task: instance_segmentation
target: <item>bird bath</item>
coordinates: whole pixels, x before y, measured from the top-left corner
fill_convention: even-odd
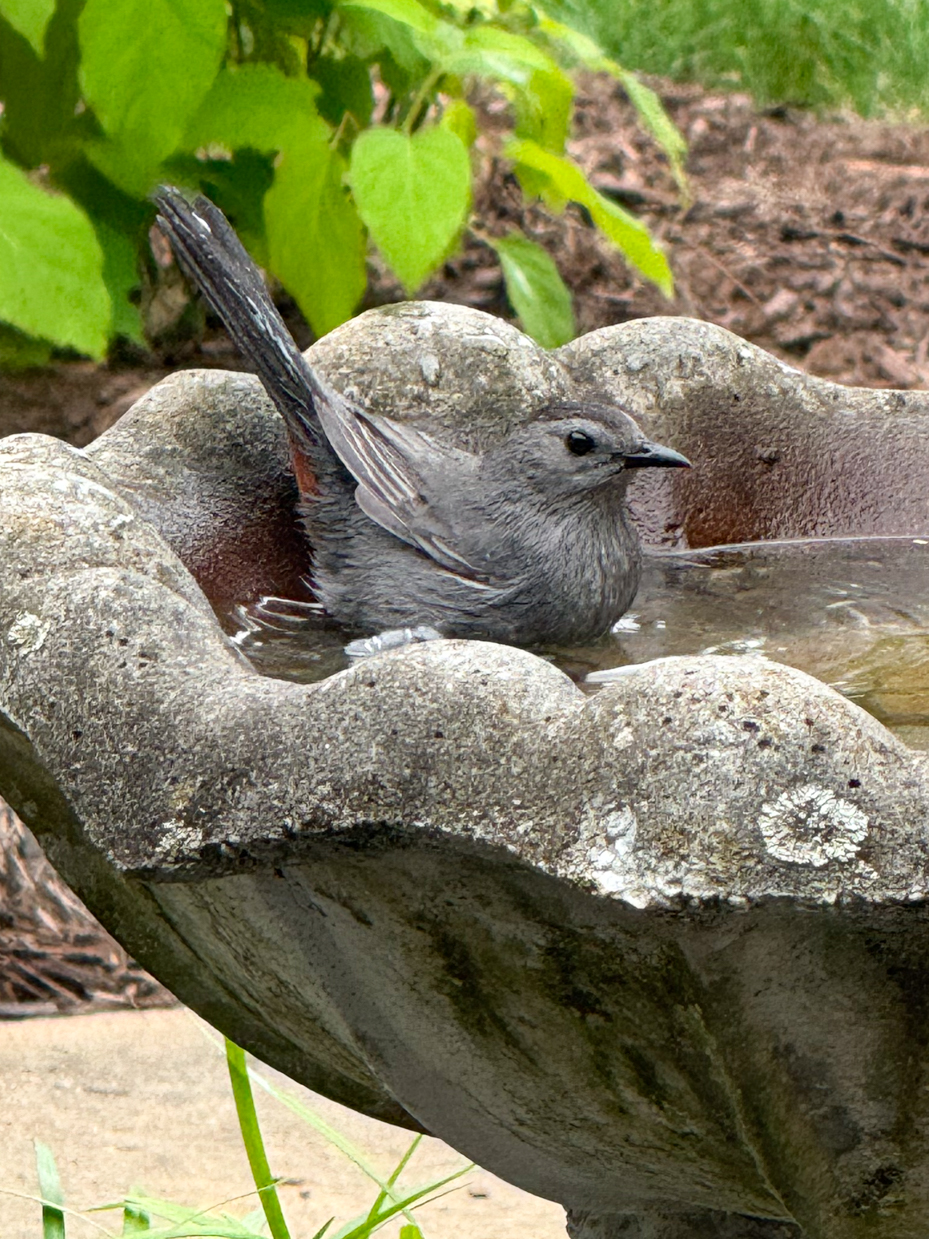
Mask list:
[[[914,654],[901,674],[896,651],[924,643],[929,412],[924,394],[850,391],[802,375],[720,329],[687,320],[648,320],[603,330],[547,355],[509,326],[460,307],[412,305],[367,314],[314,346],[312,358],[331,382],[387,408],[423,400],[452,417],[472,411],[476,435],[555,396],[619,398],[651,433],[694,459],[693,475],[637,481],[632,507],[655,557],[633,615],[600,648],[558,655],[575,677],[639,659],[593,693],[535,654],[481,642],[437,641],[366,660],[313,684],[258,674],[226,632],[265,594],[300,598],[303,567],[282,432],[255,379],[194,371],[167,379],[84,453],[36,435],[0,441],[0,791],[40,839],[53,862],[110,931],[181,999],[259,1057],[331,1097],[388,1121],[432,1132],[511,1181],[564,1204],[575,1239],[776,1239],[922,1236],[929,1211],[929,1106],[925,1085],[929,981],[929,766],[843,693],[775,659],[816,670],[915,740],[925,712]],[[813,538],[845,541],[697,553],[701,545]]]

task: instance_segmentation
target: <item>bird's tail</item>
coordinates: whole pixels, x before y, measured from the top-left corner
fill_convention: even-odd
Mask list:
[[[261,275],[221,211],[202,195],[191,203],[175,188],[163,185],[152,197],[159,211],[157,223],[170,242],[182,269],[195,283],[224,324],[237,347],[254,368],[284,420],[296,452],[303,452],[316,478],[340,466],[323,430],[316,410],[318,402],[329,402],[334,394],[324,391],[290,334],[269,295]]]

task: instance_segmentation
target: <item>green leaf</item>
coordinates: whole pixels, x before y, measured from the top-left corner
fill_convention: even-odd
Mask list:
[[[259,63],[228,67],[218,74],[197,110],[188,120],[183,140],[184,147],[187,151],[217,143],[231,150],[247,148],[262,151],[276,151],[296,141],[328,140],[331,130],[318,115],[316,101],[320,91],[319,84],[304,78],[289,78],[273,65]]]
[[[550,254],[543,248],[518,232],[512,232],[502,238],[493,238],[490,242],[500,258],[508,297],[526,332],[546,348],[556,348],[574,338],[575,327],[571,296]]]
[[[689,193],[684,165],[688,150],[686,140],[668,115],[660,98],[653,90],[640,81],[636,75],[617,66],[616,74],[634,107],[643,126],[655,139],[668,157],[673,174],[682,192]]]
[[[312,64],[313,78],[322,86],[322,93],[318,103],[319,110],[325,119],[335,126],[340,124],[346,112],[351,114],[359,129],[366,127],[370,121],[374,103],[370,67],[362,58],[350,54],[339,57],[326,55],[317,57]]]
[[[481,25],[468,29],[458,47],[450,45],[445,51],[437,47],[431,51],[445,72],[461,76],[472,74],[494,78],[522,86],[528,84],[534,72],[557,74],[559,70],[555,62],[527,38],[490,25]]]
[[[332,0],[263,0],[262,7],[272,23],[286,33],[292,33],[304,38],[309,38],[315,33],[317,20],[321,18],[327,19],[330,15],[333,7]]]
[[[42,1213],[42,1227],[43,1239],[65,1239],[65,1222],[63,1210],[54,1206],[63,1206],[64,1199],[57,1167],[54,1156],[48,1146],[36,1139],[34,1143],[39,1190],[43,1200]]]
[[[339,39],[346,52],[368,61],[376,61],[382,82],[397,96],[403,95],[430,72],[431,66],[418,47],[416,41],[427,37],[408,25],[392,19],[378,11],[349,6],[339,10],[343,15]]]
[[[540,15],[539,30],[566,49],[572,57],[590,71],[608,73],[621,82],[643,126],[655,139],[668,157],[674,177],[684,195],[689,198],[689,190],[684,165],[687,152],[686,140],[668,115],[659,97],[634,74],[606,55],[600,46],[588,36],[545,15]]]
[[[138,250],[132,238],[112,227],[99,218],[94,221],[95,232],[103,254],[103,278],[112,304],[112,317],[109,332],[110,339],[121,336],[139,345],[145,344],[140,313],[136,305],[130,301],[130,295],[138,289],[141,283]]]
[[[45,366],[51,358],[52,348],[49,342],[22,333],[7,324],[0,323],[0,373],[17,371]]]
[[[441,119],[440,124],[455,134],[467,148],[472,147],[477,137],[477,124],[474,110],[463,100],[453,100],[446,106]]]
[[[565,50],[573,60],[594,72],[608,72],[615,75],[620,66],[605,54],[603,50],[593,39],[579,31],[538,11],[538,29]]]
[[[574,88],[570,78],[555,66],[553,71],[534,71],[525,87],[515,90],[516,122],[515,131],[517,136],[534,140],[546,149],[559,154],[563,151],[570,128],[573,112]]]
[[[273,185],[264,198],[264,206],[270,268],[294,297],[318,337],[350,318],[365,291],[367,281],[365,262],[366,241],[361,221],[343,183],[348,164],[342,155],[322,140],[286,150],[279,160]]]
[[[272,1239],[291,1239],[275,1187],[276,1180],[271,1174],[257,1117],[244,1051],[227,1038],[225,1042],[228,1068],[241,1132],[254,1182],[263,1207]]]
[[[408,292],[414,291],[451,251],[465,222],[470,208],[470,164],[467,149],[457,135],[441,125],[422,129],[411,136],[386,128],[369,129],[360,135],[353,146],[350,179],[358,210],[371,235]]]
[[[423,1239],[422,1233],[418,1226],[414,1224],[412,1225],[405,1225],[401,1227],[399,1239]]]
[[[578,203],[587,208],[595,224],[622,252],[628,261],[668,297],[673,294],[673,277],[665,255],[655,243],[647,229],[639,220],[597,192],[589,183],[580,168],[568,159],[545,150],[535,142],[528,140],[511,140],[504,148],[504,154],[517,165],[517,171],[525,167],[535,176],[543,176],[555,192],[566,200]]]
[[[331,129],[316,111],[319,84],[308,80],[288,78],[271,65],[255,64],[223,70],[188,126],[184,142],[191,148],[217,143],[233,150],[244,148],[281,151],[273,182],[263,201],[269,266],[296,299],[317,335],[322,335],[350,317],[363,294],[366,282],[364,233],[358,215],[342,184],[347,167],[344,157],[329,148]]]
[[[84,93],[110,141],[88,152],[98,167],[128,191],[139,196],[150,189],[162,160],[176,148],[187,123],[210,88],[226,49],[227,19],[225,0],[188,0],[181,6],[173,0],[88,0],[78,24],[81,48],[81,80]]]
[[[77,9],[81,0],[62,0],[45,33],[43,59],[27,39],[6,21],[0,20],[0,97],[4,106],[2,120],[4,153],[24,168],[35,168],[47,162],[60,173],[66,150],[72,151],[86,129],[86,118],[74,115],[80,96],[78,77]]]
[[[438,19],[416,0],[341,0],[340,8],[358,8],[380,13],[423,34],[432,34],[438,26]]]
[[[27,39],[39,57],[43,56],[45,35],[48,24],[56,8],[56,0],[3,0],[0,4],[0,14],[8,21],[10,25]]]
[[[92,226],[77,206],[66,196],[47,194],[10,163],[0,158],[0,319],[27,333],[99,358],[104,355],[112,310],[103,278],[103,256]]]

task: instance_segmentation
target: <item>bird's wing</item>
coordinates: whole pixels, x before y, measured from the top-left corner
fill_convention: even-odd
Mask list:
[[[329,442],[358,483],[355,496],[361,510],[382,528],[423,551],[448,570],[476,578],[480,574],[456,548],[454,531],[442,511],[448,487],[459,491],[477,470],[478,460],[473,454],[440,443],[427,433],[391,420],[351,409],[344,399],[327,390],[324,399],[317,399],[317,411]]]

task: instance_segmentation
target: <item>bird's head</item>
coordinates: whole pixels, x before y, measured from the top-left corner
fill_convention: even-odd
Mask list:
[[[617,406],[566,404],[552,405],[536,419],[520,427],[491,453],[487,463],[496,472],[503,470],[512,478],[519,477],[524,485],[553,501],[593,491],[628,477],[629,470],[645,467],[690,467],[690,462],[676,451],[651,442],[633,419]]]

